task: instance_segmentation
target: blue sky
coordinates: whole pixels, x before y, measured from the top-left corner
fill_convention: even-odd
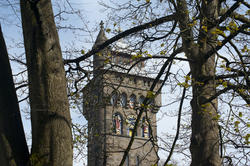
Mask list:
[[[59,31],[59,36],[61,44],[62,50],[64,50],[73,42],[78,40],[82,42],[75,42],[81,50],[81,46],[86,49],[90,49],[92,47],[92,43],[84,43],[85,38],[93,42],[97,33],[97,28],[99,28],[99,22],[106,17],[103,11],[101,11],[102,7],[97,3],[97,0],[70,0],[72,7],[75,7],[83,13],[83,17],[82,21],[79,17],[68,17],[68,19],[65,23],[73,25],[80,28],[84,28],[88,27],[91,31],[93,36],[92,35],[92,39],[88,33],[84,34],[79,32],[76,32],[82,34],[78,36],[73,34],[68,31],[62,30]],[[2,29],[8,49],[8,53],[11,55],[19,55],[24,53],[24,48],[17,48],[22,46],[23,38],[22,34],[21,23],[20,11],[19,6],[19,0],[9,0],[10,3],[13,3],[13,6],[8,5],[8,1],[0,2],[0,21]],[[28,113],[29,107],[24,101],[20,105],[23,122],[27,139],[29,146],[31,143],[31,130],[30,121]],[[73,112],[71,116],[72,116],[73,121],[80,123],[86,123],[86,121],[77,114]],[[20,71],[20,69],[25,69],[21,66],[18,66],[12,63],[12,69],[14,74]],[[75,166],[84,164],[82,162],[75,162],[74,164]],[[59,0],[52,2],[57,2],[59,3],[64,1]],[[54,11],[54,14],[57,14],[57,11]],[[58,9],[55,6],[54,10]],[[74,37],[78,37],[77,39]]]
[[[73,45],[79,49],[90,49],[95,39],[98,32],[99,24],[101,20],[108,20],[102,6],[97,3],[98,0],[68,0],[71,2],[72,6],[77,8],[81,11],[83,15],[82,20],[78,17],[69,17],[67,21],[63,21],[60,25],[72,25],[77,28],[82,28],[90,33],[77,30],[74,34],[66,30],[60,30],[59,33],[62,50],[65,51]],[[25,52],[24,51],[23,48],[19,48],[22,42],[22,32],[18,6],[15,2],[19,2],[19,0],[0,0],[0,21],[2,25],[2,29],[5,37],[8,48],[9,54],[14,55],[14,54],[19,55]],[[165,131],[175,134],[175,129],[176,119],[174,116],[167,118],[163,116],[166,113],[170,114],[171,111],[174,112],[178,109],[178,103],[177,103],[171,107],[162,107],[160,111],[157,116],[161,121],[158,122],[158,136],[164,135]],[[171,98],[173,97],[172,94],[166,94],[171,90],[164,88],[163,91],[162,101],[163,105],[170,102]],[[28,139],[30,137],[30,121],[24,118],[23,120]],[[81,118],[79,118],[79,114],[72,114],[73,121],[81,123],[87,123]],[[22,115],[27,115],[27,113],[23,113],[28,110],[28,105],[21,103]],[[13,70],[13,73],[17,73],[19,71],[19,67],[15,66],[12,66]],[[14,2],[13,7],[9,6],[4,6],[3,4],[9,2]],[[52,1],[63,4],[64,0],[56,0]],[[57,14],[57,9],[54,5],[55,14]],[[180,92],[176,92],[177,96],[180,95]],[[190,103],[185,103],[186,108]],[[17,10],[13,13],[13,8]],[[107,34],[108,37],[111,37],[110,34]],[[163,156],[162,152],[159,156]],[[106,2],[109,0],[102,0]],[[84,40],[90,40],[88,42]],[[185,66],[183,65],[183,71]],[[160,117],[164,117],[162,120]],[[80,165],[79,163],[74,165]],[[177,160],[181,160],[180,158]]]
[[[74,26],[78,28],[84,28],[87,30],[91,31],[91,34],[86,32],[84,33],[77,30],[75,35],[66,30],[60,30],[59,34],[61,45],[63,51],[67,49],[71,44],[75,44],[79,49],[90,49],[92,46],[92,42],[94,41],[99,29],[99,24],[101,20],[107,20],[105,10],[104,12],[103,7],[98,4],[97,0],[71,0],[72,7],[77,7],[83,14],[82,20],[78,17],[70,17],[66,23]],[[0,1],[0,20],[7,45],[9,54],[14,55],[14,54],[18,55],[24,53],[23,48],[18,48],[19,46],[15,44],[18,40],[18,43],[22,43],[22,35],[21,22],[19,13],[18,4],[14,5],[13,7],[9,6],[2,6]],[[176,120],[175,118],[171,118],[167,120],[166,119],[162,120],[158,123],[158,132],[160,136],[168,127],[170,132],[174,132],[173,128]],[[30,120],[23,117],[23,121],[28,140],[30,140],[31,136],[30,127]],[[79,118],[79,114],[74,114],[73,112],[72,117],[73,121],[81,123],[87,123],[81,118]],[[20,107],[24,112],[28,110],[28,106],[24,103],[21,103]],[[13,73],[17,73],[20,68],[12,65]],[[163,104],[166,100],[166,96],[163,95]],[[18,0],[10,0],[10,2],[18,2]],[[158,113],[158,117],[162,117],[162,113]],[[86,38],[91,42],[89,43],[85,42]],[[81,163],[76,163],[73,165],[80,165]],[[17,9],[14,13],[12,9]],[[22,111],[22,115],[28,115],[24,114]],[[53,13],[56,14],[57,10]],[[60,0],[56,2],[62,2]],[[62,23],[61,25],[66,25]],[[56,8],[53,9],[56,10]]]

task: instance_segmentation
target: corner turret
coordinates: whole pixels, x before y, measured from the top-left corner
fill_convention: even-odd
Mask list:
[[[99,70],[102,69],[104,66],[105,57],[104,54],[106,53],[104,53],[106,49],[103,50],[96,54],[94,56],[93,62],[94,74],[96,77],[99,73],[100,75]],[[107,40],[107,38],[105,34],[104,28],[103,24],[104,25],[103,21],[101,21],[100,24],[100,30],[97,37],[95,42],[93,46],[93,48],[96,48]]]

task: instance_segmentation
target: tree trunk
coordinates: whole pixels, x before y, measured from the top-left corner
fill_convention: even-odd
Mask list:
[[[11,69],[8,57],[8,55],[5,43],[1,29],[0,25],[0,79],[1,77],[0,86],[0,165],[9,166],[23,166],[27,165],[29,158],[29,153],[22,124],[19,107],[13,80],[12,75]]]
[[[216,84],[215,80],[211,80],[204,82],[203,79],[206,76],[210,76],[212,79],[215,75],[215,55],[211,56],[209,59],[205,59],[207,53],[215,48],[217,40],[217,35],[210,32],[215,30],[216,26],[213,24],[218,17],[218,8],[219,0],[213,0],[211,1],[202,1],[201,12],[203,16],[202,21],[202,26],[208,27],[206,31],[201,29],[199,36],[199,40],[197,48],[194,48],[198,54],[193,57],[196,63],[190,63],[190,66],[192,74],[192,78],[193,98],[191,102],[192,112],[192,129],[191,144],[190,149],[192,156],[192,166],[221,166],[221,159],[219,153],[219,139],[218,116],[217,112],[218,104],[217,98],[210,102],[206,102],[209,98],[215,95],[216,91]]]
[[[32,140],[31,161],[33,165],[39,164],[46,166],[71,166],[73,154],[72,145],[71,122],[66,87],[66,80],[63,62],[59,40],[54,20],[51,2],[50,0],[20,0],[22,20],[23,31],[27,63],[29,84],[29,96],[31,108]]]
[[[177,3],[177,8],[179,23],[183,45],[185,51],[185,55],[194,62],[190,62],[190,66],[192,77],[192,83],[193,97],[191,102],[192,112],[192,125],[191,123],[192,130],[190,150],[191,151],[192,159],[191,166],[217,166],[221,165],[221,161],[219,153],[219,132],[217,120],[217,98],[210,102],[205,102],[216,93],[215,80],[210,80],[204,83],[203,78],[206,76],[215,76],[215,61],[214,55],[208,59],[205,58],[208,52],[215,48],[217,40],[217,35],[210,32],[215,30],[216,26],[214,24],[218,18],[218,12],[219,0],[199,1],[197,5],[201,4],[200,15],[200,27],[198,41],[196,44],[192,28],[189,24],[190,17],[186,0],[179,0]]]
[[[215,94],[216,91],[215,86],[215,82],[212,80],[204,84],[201,80],[202,76],[214,76],[215,72],[214,71],[214,57],[211,57],[203,66],[202,63],[191,64],[191,68],[193,81],[193,98],[191,102],[192,110],[192,129],[191,144],[190,149],[192,156],[192,161],[191,166],[217,166],[221,165],[221,161],[219,153],[219,132],[217,120],[217,99],[213,100],[214,101],[207,103],[203,103],[208,99]]]

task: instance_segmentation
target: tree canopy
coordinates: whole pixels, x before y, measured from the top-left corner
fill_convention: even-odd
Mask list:
[[[155,1],[144,0],[101,3],[111,14],[107,16],[106,27],[106,34],[113,36],[97,47],[94,47],[88,51],[78,49],[73,47],[63,53],[63,60],[55,25],[60,29],[59,23],[55,24],[52,9],[50,5],[50,0],[28,1],[21,0],[21,9],[26,60],[15,57],[15,61],[27,66],[29,85],[29,99],[31,107],[31,118],[36,120],[32,120],[32,157],[36,162],[43,163],[38,154],[45,152],[53,156],[59,154],[60,149],[56,143],[51,146],[50,141],[45,138],[55,136],[59,138],[55,142],[65,142],[61,138],[67,138],[67,146],[70,150],[71,143],[77,144],[86,139],[82,134],[82,128],[73,124],[74,141],[72,142],[70,133],[71,127],[69,108],[73,109],[78,108],[81,113],[81,91],[86,83],[90,81],[93,76],[92,66],[91,62],[93,55],[107,48],[111,48],[131,54],[132,63],[129,67],[117,63],[115,67],[121,68],[128,73],[139,63],[143,61],[148,66],[146,74],[155,79],[142,108],[138,108],[139,112],[135,126],[138,125],[144,107],[148,105],[148,100],[157,94],[152,93],[157,82],[162,79],[162,86],[167,94],[163,102],[162,113],[177,118],[175,135],[168,133],[166,137],[155,138],[163,145],[158,148],[166,152],[164,158],[164,165],[170,164],[172,156],[176,154],[181,156],[192,165],[244,165],[248,164],[249,146],[249,118],[250,93],[249,88],[250,84],[249,75],[250,71],[249,51],[249,3],[244,0],[159,0]],[[124,152],[120,165],[124,163],[134,139],[135,132],[134,130],[129,145]],[[60,123],[69,132],[64,136],[56,127]],[[27,81],[25,77],[16,89],[21,89],[27,87]],[[52,151],[47,151],[45,145],[40,146],[44,138]],[[63,157],[61,163],[66,162],[70,163],[70,157]],[[63,148],[66,156],[70,156],[73,152]],[[109,65],[111,57],[105,57],[105,63]],[[53,157],[46,161],[53,163],[57,159]],[[79,14],[70,6],[70,11],[75,14]],[[47,110],[41,117],[39,110]],[[57,80],[63,80],[61,86],[57,84]],[[43,121],[49,122],[47,128]],[[71,27],[66,27],[70,30],[76,30]]]

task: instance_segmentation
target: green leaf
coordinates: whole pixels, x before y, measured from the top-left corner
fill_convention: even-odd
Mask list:
[[[109,29],[108,27],[106,30],[107,33],[110,33],[111,31],[110,27]]]
[[[242,112],[239,112],[239,117],[242,117]]]

